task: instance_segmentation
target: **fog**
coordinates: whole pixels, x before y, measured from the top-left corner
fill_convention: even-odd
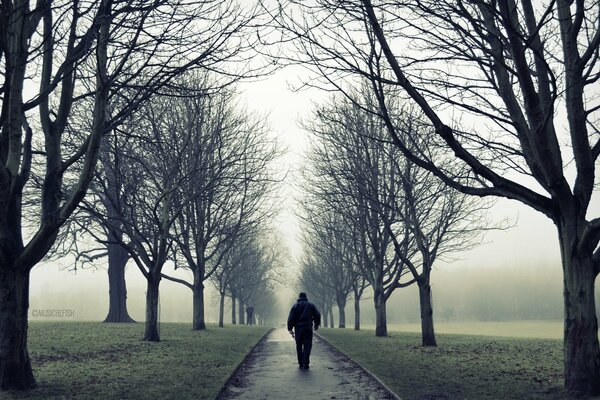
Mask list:
[[[559,263],[551,265],[530,264],[487,267],[467,266],[451,266],[434,272],[432,280],[434,312],[435,319],[439,321],[479,320],[484,321],[529,320],[559,320],[563,317],[562,294],[562,273]],[[108,283],[105,268],[72,272],[60,269],[57,264],[37,267],[32,276],[30,316],[32,320],[49,320],[39,310],[72,310],[60,318],[53,314],[52,319],[98,321],[104,319],[108,310]],[[164,280],[161,284],[160,311],[160,320],[164,322],[191,322],[192,312],[192,297],[189,289],[179,284]],[[419,321],[418,289],[414,286],[397,290],[388,301],[388,323],[415,322]],[[126,273],[128,288],[128,307],[130,315],[137,321],[143,321],[145,309],[145,281],[135,266],[129,266]],[[206,297],[206,310],[207,322],[218,322],[218,295],[209,285]],[[297,289],[291,286],[280,288],[280,320],[274,323],[279,324],[284,322],[286,308],[293,303]],[[372,324],[374,320],[372,299],[367,291],[361,304],[363,324]],[[353,306],[350,301],[347,306],[347,326],[353,326]],[[597,310],[600,310],[600,290],[596,287]],[[230,305],[226,304],[226,322],[230,322]]]
[[[560,320],[563,315],[562,288],[562,274],[556,234],[552,225],[544,217],[508,201],[502,201],[495,206],[497,217],[508,217],[514,220],[515,226],[507,230],[489,233],[478,248],[456,255],[457,259],[439,263],[432,275],[434,316],[437,321],[488,320],[500,321],[529,319]],[[108,310],[108,281],[105,263],[98,263],[95,268],[73,271],[68,270],[72,264],[67,258],[56,262],[41,264],[33,270],[31,280],[30,316],[32,320],[46,320],[50,319],[102,321]],[[278,287],[280,316],[273,324],[278,325],[285,321],[287,310],[294,301],[298,290],[305,290],[296,286],[294,280],[296,268],[295,259],[301,250],[297,238],[297,224],[292,213],[287,213],[287,219],[280,217],[279,230],[292,255],[286,264],[280,279],[288,285]],[[192,322],[192,290],[174,282],[163,280],[161,284],[160,322]],[[388,323],[415,322],[419,320],[418,293],[415,286],[396,290],[388,302]],[[146,283],[136,266],[131,262],[126,271],[129,313],[137,321],[144,321]],[[211,284],[206,283],[206,322],[218,322],[218,296]],[[361,304],[362,322],[368,325],[374,321],[372,300],[367,292]],[[168,264],[164,269],[171,275],[191,280],[191,273],[182,270],[174,271]],[[346,310],[348,327],[353,325],[353,304],[349,302]],[[69,310],[67,314],[46,316],[39,310]],[[226,303],[225,321],[230,323],[231,305]],[[600,293],[596,287],[596,300],[600,311]]]
[[[517,202],[500,198],[492,210],[491,216],[494,221],[509,220],[514,226],[508,230],[489,232],[479,247],[470,251],[455,253],[455,259],[438,262],[432,275],[433,288],[434,316],[437,320],[500,320],[523,319],[561,319],[563,314],[560,257],[556,230],[549,219]],[[249,104],[249,108],[265,115],[270,124],[272,134],[287,151],[277,167],[287,172],[282,191],[282,210],[273,227],[278,231],[291,257],[287,260],[281,280],[287,284],[278,288],[280,318],[283,322],[300,288],[294,284],[296,262],[301,253],[299,222],[294,213],[302,196],[298,188],[299,172],[308,141],[297,122],[308,114],[313,104],[325,99],[328,95],[314,89],[299,91],[289,90],[303,78],[304,71],[299,67],[285,69],[264,80],[242,84],[240,88],[242,100]],[[30,315],[32,320],[49,319],[41,316],[38,310],[71,310],[74,314],[62,319],[99,321],[104,319],[108,310],[108,282],[105,261],[98,262],[93,268],[71,272],[72,260],[65,259],[58,262],[42,263],[31,272]],[[189,322],[192,318],[192,304],[191,291],[182,285],[164,280],[161,284],[160,307],[160,322]],[[395,292],[388,304],[388,322],[418,321],[419,316],[417,287],[409,287]],[[137,321],[144,321],[146,281],[132,262],[126,269],[129,314]],[[218,298],[211,284],[206,282],[206,317],[208,323],[217,321]],[[363,322],[368,325],[373,306],[372,299],[363,300],[362,313]],[[191,273],[179,270],[176,274],[168,264],[164,272],[191,281]],[[353,326],[352,302],[347,307],[347,326]],[[591,215],[599,215],[600,206],[597,198],[589,210]],[[230,322],[230,307],[227,303],[225,322]]]

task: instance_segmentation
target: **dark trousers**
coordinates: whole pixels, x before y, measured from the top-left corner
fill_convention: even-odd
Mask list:
[[[312,328],[298,328],[298,326],[295,330],[295,336],[296,346],[298,361],[299,365],[304,366],[308,366],[310,362],[310,355],[312,347],[312,341],[313,333]]]

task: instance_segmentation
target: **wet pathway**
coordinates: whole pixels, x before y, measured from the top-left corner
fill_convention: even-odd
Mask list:
[[[396,399],[375,380],[348,358],[334,349],[315,335],[313,342],[310,370],[298,369],[294,341],[285,329],[276,329],[260,342],[231,380],[219,400],[232,399],[260,400],[265,399],[302,399],[311,400],[340,399],[365,400]]]

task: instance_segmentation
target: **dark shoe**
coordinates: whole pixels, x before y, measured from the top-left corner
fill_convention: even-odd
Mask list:
[[[304,369],[307,370],[309,369],[309,365],[307,365],[303,366]]]
[[[300,364],[297,366],[301,369],[302,369],[305,367],[301,364]]]

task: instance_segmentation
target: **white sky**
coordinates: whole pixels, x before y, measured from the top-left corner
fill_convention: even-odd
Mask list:
[[[516,201],[500,199],[492,210],[492,217],[498,221],[507,218],[516,221],[516,226],[507,231],[493,232],[487,235],[482,246],[459,256],[460,260],[451,264],[475,266],[494,266],[523,263],[536,264],[560,263],[560,256],[556,231],[551,221],[543,215]],[[313,104],[327,100],[328,94],[316,89],[307,89],[296,93],[289,88],[296,86],[306,72],[301,67],[288,67],[265,80],[243,85],[243,94],[250,108],[269,114],[269,120],[273,133],[288,151],[283,161],[285,165],[293,171],[302,161],[302,157],[308,146],[307,134],[299,127],[298,120],[309,115]],[[299,228],[297,220],[291,211],[295,206],[293,197],[299,194],[292,181],[297,178],[297,174],[291,174],[288,178],[284,211],[280,217],[280,229],[293,255],[299,255],[301,250],[298,240]],[[592,212],[593,216],[600,212]]]
[[[282,160],[281,168],[290,171],[283,192],[282,211],[276,223],[281,233],[282,239],[290,251],[289,270],[293,274],[296,259],[300,256],[301,248],[299,241],[300,227],[297,219],[294,215],[295,199],[300,193],[294,185],[295,173],[303,160],[303,155],[308,146],[307,136],[298,125],[299,119],[309,115],[313,104],[326,100],[329,94],[313,89],[296,92],[290,90],[290,85],[297,85],[303,77],[305,81],[309,73],[300,67],[287,67],[262,80],[240,85],[241,95],[249,110],[268,116],[273,135],[287,151]],[[489,233],[485,239],[485,243],[473,250],[456,255],[458,260],[450,264],[439,263],[436,268],[450,271],[465,268],[534,268],[542,273],[549,268],[560,269],[560,256],[556,231],[551,221],[544,216],[515,201],[499,200],[491,213],[496,220],[518,218],[516,226],[508,230]],[[77,318],[103,320],[108,308],[108,280],[105,266],[73,273],[67,270],[71,261],[67,259],[60,262],[41,264],[31,272],[31,309],[54,308],[75,309]],[[191,320],[191,295],[190,290],[164,279],[161,285],[161,302],[165,302],[164,314],[179,315]],[[143,320],[145,281],[135,266],[129,266],[126,273],[130,313],[136,320]],[[596,200],[589,215],[600,216],[600,202]],[[216,298],[209,296],[206,307],[214,310]],[[177,276],[190,279],[192,275],[186,271],[179,271]],[[290,288],[282,295],[293,299],[294,295]],[[172,268],[167,264],[165,271],[172,274]],[[186,308],[178,309],[178,304],[185,304]],[[170,300],[172,304],[168,311],[166,305]],[[168,317],[164,319],[176,320]]]
[[[246,102],[249,109],[268,116],[273,134],[288,151],[282,160],[282,167],[292,171],[285,183],[283,209],[277,222],[284,242],[289,248],[291,257],[290,264],[292,269],[301,249],[298,238],[300,229],[293,212],[295,207],[294,198],[298,193],[293,184],[294,172],[302,161],[302,156],[308,145],[307,137],[297,124],[300,118],[309,114],[312,104],[326,99],[328,95],[315,89],[298,92],[290,91],[289,84],[298,83],[298,77],[305,73],[300,67],[289,67],[261,81],[248,83],[241,86],[242,100]],[[473,250],[457,255],[458,260],[450,264],[440,263],[437,268],[450,269],[464,267],[491,268],[514,267],[538,268],[557,267],[560,263],[557,235],[553,224],[544,216],[515,201],[499,200],[493,210],[493,217],[498,220],[505,218],[518,219],[517,225],[509,230],[490,233],[485,239],[486,243]],[[81,304],[99,303],[103,309],[107,309],[107,278],[105,269],[80,271],[75,274],[65,270],[56,263],[52,265],[40,265],[32,271],[31,284],[32,308],[45,308],[49,307],[74,308]],[[143,296],[145,285],[142,275],[132,265],[127,272],[129,298],[140,297],[136,305],[131,307],[134,318],[143,319]],[[189,290],[163,280],[162,287],[171,295],[190,302]],[[66,293],[75,292],[90,298],[64,297]],[[600,215],[597,203],[591,215]],[[185,277],[190,274],[182,271],[180,275]],[[65,260],[62,267],[68,265],[69,261]]]

